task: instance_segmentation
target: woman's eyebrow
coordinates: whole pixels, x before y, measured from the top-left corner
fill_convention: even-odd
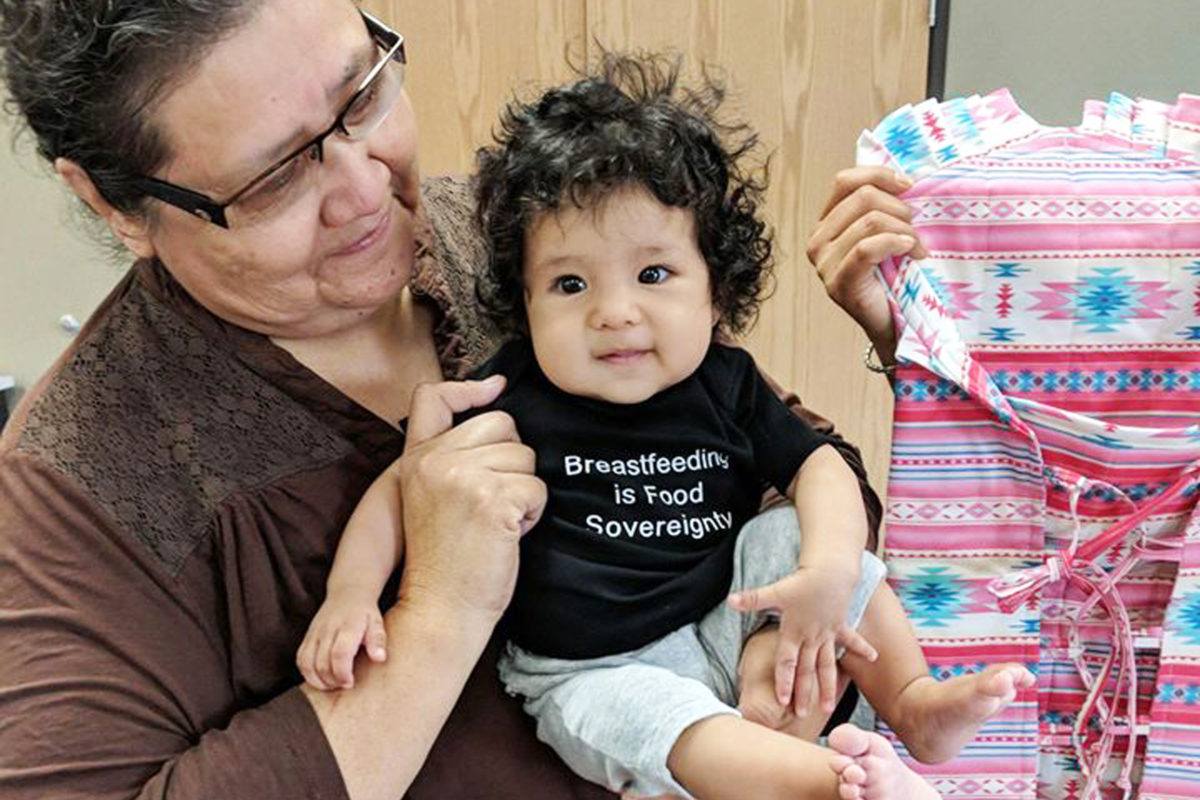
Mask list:
[[[371,66],[378,48],[372,43],[357,52],[347,64],[340,79],[333,85],[326,89],[326,95],[331,101],[341,98],[349,87]],[[316,131],[312,131],[302,126],[297,128],[288,136],[272,147],[259,151],[252,160],[261,169],[275,162],[297,147],[308,137],[315,135]],[[337,110],[341,110],[340,105]]]
[[[327,88],[327,96],[332,100],[343,94],[346,88],[353,84],[355,80],[373,65],[379,49],[374,42],[370,42],[356,53],[347,64],[342,76],[336,85]]]

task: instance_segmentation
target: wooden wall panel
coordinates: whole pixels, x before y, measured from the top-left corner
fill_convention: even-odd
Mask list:
[[[501,108],[514,91],[533,89],[565,81],[570,73],[564,57],[568,43],[574,43],[581,54],[584,25],[584,8],[580,0],[368,0],[363,6],[391,24],[406,37],[409,59],[407,82],[418,120],[422,169],[426,174],[463,173],[472,169],[475,148],[490,141],[491,130]]]
[[[833,418],[844,433],[863,448],[875,486],[884,487],[889,446],[891,401],[886,382],[862,369],[860,358],[866,337],[829,301],[804,256],[805,243],[824,202],[834,173],[853,162],[853,146],[859,132],[896,106],[923,97],[928,43],[928,0],[587,0],[588,31],[610,48],[673,48],[684,52],[692,66],[706,60],[725,68],[740,111],[755,126],[772,154],[768,216],[775,228],[778,259],[775,294],[765,307],[747,343],[760,362],[781,382],[797,390],[809,406]]]
[[[411,42],[410,88],[422,133],[422,166],[427,173],[470,170],[474,148],[488,139],[497,111],[514,89],[525,91],[567,79],[566,48],[585,53],[594,37],[609,48],[673,49],[685,54],[691,67],[707,62],[723,68],[734,91],[730,107],[757,127],[773,162],[767,215],[777,231],[777,287],[747,343],[761,363],[784,384],[796,389],[811,407],[832,417],[849,438],[863,447],[875,485],[884,486],[890,427],[890,399],[885,380],[864,371],[859,360],[866,339],[827,299],[806,260],[803,248],[836,171],[851,164],[857,134],[892,108],[923,97],[928,43],[928,0],[376,0],[365,4],[397,25]]]

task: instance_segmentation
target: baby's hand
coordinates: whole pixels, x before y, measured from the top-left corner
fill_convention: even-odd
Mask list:
[[[837,689],[836,647],[840,645],[873,662],[877,656],[875,649],[856,631],[845,623],[856,575],[853,571],[842,568],[819,568],[802,566],[793,574],[771,585],[748,590],[730,596],[729,601],[733,608],[742,612],[773,609],[780,613],[780,634],[775,657],[775,679],[777,698],[782,706],[792,706],[797,717],[805,716],[815,684],[822,709],[831,714],[836,705]]]
[[[330,593],[314,618],[297,653],[296,662],[305,680],[313,687],[323,691],[354,686],[353,661],[361,645],[372,661],[383,662],[386,658],[386,636],[381,615],[376,601],[364,594],[343,591]]]

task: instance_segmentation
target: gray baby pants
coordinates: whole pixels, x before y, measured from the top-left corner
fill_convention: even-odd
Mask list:
[[[614,791],[649,796],[666,793],[691,797],[669,772],[667,758],[678,737],[692,724],[717,714],[738,714],[736,676],[743,643],[772,617],[768,613],[740,614],[723,602],[701,619],[635,651],[585,660],[564,660],[536,656],[510,643],[499,665],[501,679],[510,694],[524,696],[524,709],[536,719],[538,737],[550,745],[577,774]],[[731,591],[768,585],[795,571],[801,538],[795,509],[788,505],[759,515],[744,526],[736,543]],[[860,577],[847,614],[847,623],[857,628],[869,600],[887,571],[876,556],[863,552]]]

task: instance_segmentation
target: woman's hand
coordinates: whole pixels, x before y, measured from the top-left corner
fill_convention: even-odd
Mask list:
[[[889,169],[881,167],[855,167],[838,172],[830,196],[807,246],[807,254],[831,298],[860,325],[874,345],[880,358],[886,363],[894,361],[895,333],[884,289],[874,274],[874,267],[888,257],[908,254],[920,259],[927,255],[911,225],[912,211],[896,196],[911,187],[911,181]]]
[[[492,403],[504,387],[503,377],[495,376],[483,382],[451,382],[418,386],[411,407],[404,455],[394,464],[403,500],[406,559],[401,581],[399,603],[433,607],[452,625],[461,614],[494,625],[509,602],[516,580],[520,537],[539,520],[546,500],[546,485],[534,476],[535,452],[521,443],[511,416],[499,411],[483,413],[451,429],[453,414]]]

